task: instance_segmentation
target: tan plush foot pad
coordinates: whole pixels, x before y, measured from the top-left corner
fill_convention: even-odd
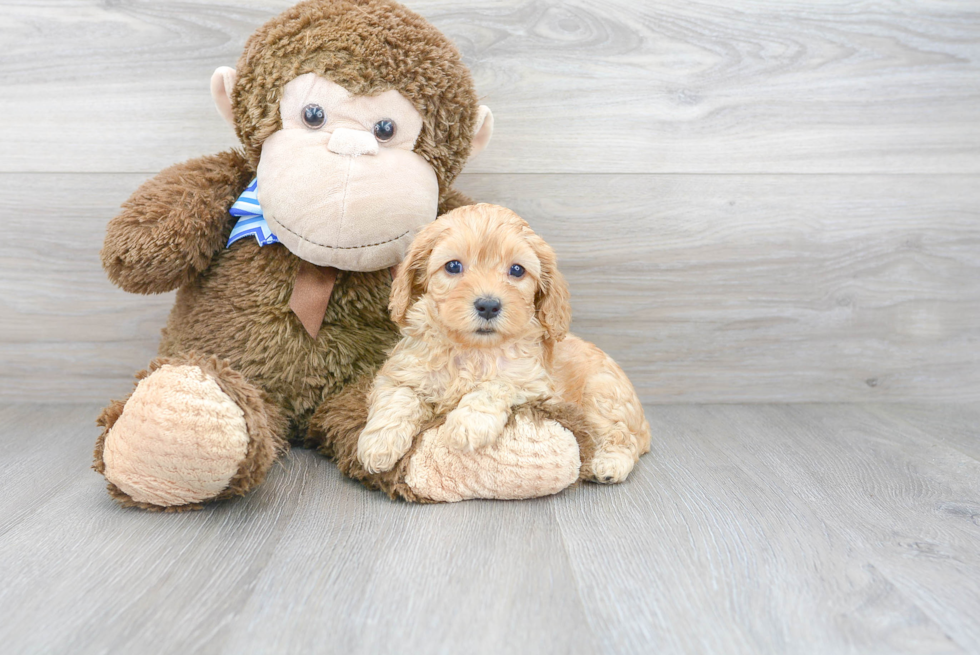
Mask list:
[[[197,503],[213,498],[228,487],[248,452],[249,440],[243,410],[197,365],[168,365],[160,367],[139,382],[134,392],[126,402],[120,415],[106,435],[102,454],[105,478],[135,501],[165,507]]]
[[[575,482],[579,478],[580,458],[578,445],[572,433],[554,421],[542,420],[537,421],[528,416],[516,416],[495,444],[473,452],[460,452],[449,445],[444,425],[429,430],[423,434],[414,454],[409,461],[404,481],[417,495],[439,502],[453,502],[475,498],[522,499],[554,494]]]
[[[368,394],[372,381],[369,375],[325,403],[311,420],[308,444],[335,460],[342,473],[360,481],[370,488],[382,490],[392,497],[415,502],[449,502],[475,498],[519,499],[553,494],[581,479],[581,462],[590,463],[594,450],[594,440],[580,409],[571,405],[545,403],[516,407],[498,444],[474,453],[462,453],[447,446],[439,432],[445,418],[436,420],[417,435],[411,449],[391,471],[379,474],[368,474],[356,459],[357,440],[366,422]]]

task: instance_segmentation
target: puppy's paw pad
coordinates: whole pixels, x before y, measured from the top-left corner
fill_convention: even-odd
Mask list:
[[[596,453],[591,463],[592,474],[591,479],[596,482],[604,484],[612,484],[624,482],[634,467],[635,460],[631,453],[624,451],[601,451]]]

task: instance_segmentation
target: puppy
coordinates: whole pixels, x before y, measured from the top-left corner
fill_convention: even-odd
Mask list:
[[[568,334],[570,311],[566,281],[557,269],[554,251],[514,212],[494,205],[482,204],[458,208],[430,224],[415,238],[392,283],[389,309],[403,336],[375,379],[366,426],[359,438],[357,456],[368,472],[388,471],[404,456],[422,425],[436,415],[446,414],[446,431],[453,447],[463,450],[479,449],[493,443],[502,433],[512,407],[534,400],[561,400],[580,405],[597,438],[593,461],[583,463],[587,476],[598,482],[615,483],[625,480],[640,455],[649,450],[650,432],[637,394],[622,369],[596,346]]]

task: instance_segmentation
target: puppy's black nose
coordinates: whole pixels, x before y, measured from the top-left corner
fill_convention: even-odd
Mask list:
[[[501,310],[502,305],[499,299],[495,298],[489,298],[486,297],[477,299],[474,303],[474,306],[479,316],[486,320],[491,320],[497,317]]]

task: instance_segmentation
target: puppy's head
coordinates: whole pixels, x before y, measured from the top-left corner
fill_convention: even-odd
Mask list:
[[[567,284],[557,269],[554,251],[515,213],[499,206],[480,204],[459,208],[446,214],[420,232],[413,242],[393,281],[389,306],[392,319],[403,327],[432,315],[449,338],[472,347],[498,345],[519,337],[538,326],[544,329],[544,339],[559,341],[565,337],[570,321]]]

